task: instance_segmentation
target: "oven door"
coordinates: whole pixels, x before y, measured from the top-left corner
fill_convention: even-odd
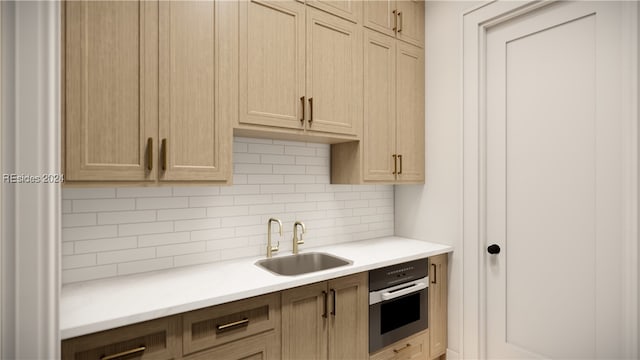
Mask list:
[[[428,327],[428,277],[370,293],[369,310],[369,352],[371,353],[395,342],[424,330]]]

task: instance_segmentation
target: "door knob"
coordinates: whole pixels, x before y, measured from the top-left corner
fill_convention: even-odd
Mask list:
[[[488,246],[487,250],[489,254],[499,254],[501,250],[499,245],[495,244],[491,244],[493,245]]]

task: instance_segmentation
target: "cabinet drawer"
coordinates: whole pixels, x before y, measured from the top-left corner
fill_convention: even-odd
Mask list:
[[[185,355],[210,348],[273,329],[279,330],[280,324],[279,318],[280,300],[279,292],[226,304],[211,307],[186,313],[183,316],[183,347]]]
[[[415,335],[399,341],[370,356],[370,360],[428,360],[429,354],[429,329],[426,330]]]
[[[180,349],[178,338],[180,325],[179,318],[174,316],[145,322],[66,340],[62,342],[62,359],[69,360],[128,359],[128,360],[139,359],[169,360],[179,357]]]
[[[278,333],[274,331],[269,332],[254,336],[235,342],[231,342],[215,348],[202,352],[186,356],[183,360],[242,360],[252,359],[275,360],[280,360],[280,343],[278,337]]]

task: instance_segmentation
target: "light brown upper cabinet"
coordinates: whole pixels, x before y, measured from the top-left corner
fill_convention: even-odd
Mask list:
[[[331,360],[363,360],[368,358],[368,302],[367,273],[362,273],[283,291],[282,296],[282,353],[283,359],[292,360],[302,359]]]
[[[157,3],[126,1],[111,2],[70,1],[64,3],[65,12],[64,51],[66,65],[63,70],[65,86],[64,95],[66,148],[65,175],[68,180],[106,180],[154,181],[157,177],[157,172],[148,170],[153,166],[155,154],[154,145],[157,138],[157,21]]]
[[[391,36],[420,47],[424,47],[424,2],[420,0],[382,0],[380,1],[364,1],[364,26],[382,33]]]
[[[295,1],[266,2],[254,0],[240,3],[240,66],[239,70],[240,88],[240,112],[238,128],[241,135],[250,131],[261,130],[283,132],[294,135],[329,136],[336,134],[355,139],[359,135],[362,122],[362,54],[361,47],[362,27],[352,22]]]
[[[424,53],[423,49],[397,40],[389,36],[367,29],[364,38],[364,120],[362,141],[332,145],[331,176],[332,183],[361,183],[366,182],[389,183],[424,183],[425,168],[424,65]]]
[[[342,0],[338,1],[334,0],[306,0],[306,4],[343,18],[356,23],[360,23],[362,19],[362,0]]]
[[[424,182],[424,69],[423,50],[414,46],[397,41],[387,36],[369,30],[365,31],[365,116],[363,140],[364,149],[363,156],[363,177],[365,181],[408,182]]]
[[[159,5],[159,72],[160,124],[159,128],[161,180],[226,180],[230,175],[231,134],[225,120],[233,114],[224,111],[225,107],[220,104],[222,100],[220,94],[227,90],[220,78],[225,69],[220,65],[220,54],[226,50],[220,46],[221,29],[216,15],[219,9],[220,2],[206,1],[161,1]]]
[[[231,48],[234,30],[233,6],[223,2],[87,1],[65,2],[64,118],[65,138],[65,173],[68,181],[139,182],[172,181],[205,181],[224,182],[230,180],[231,158],[231,128],[228,119],[238,110],[233,97],[224,96],[226,89],[233,86],[224,69],[235,60]]]

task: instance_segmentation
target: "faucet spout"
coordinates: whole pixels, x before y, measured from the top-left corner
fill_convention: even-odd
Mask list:
[[[299,250],[299,245],[304,244],[303,236],[306,231],[306,228],[303,222],[299,221],[294,222],[293,235],[293,254],[298,254]],[[299,240],[297,230],[298,226],[300,226],[302,230],[301,234]]]
[[[268,233],[267,254],[267,258],[271,258],[272,257],[272,253],[275,252],[279,251],[279,242],[280,244],[279,238],[276,246],[272,246],[271,243],[271,237],[272,229],[271,231],[272,222],[276,222],[278,224],[280,237],[282,237],[283,232],[282,227],[283,229],[282,223],[279,219],[275,218],[270,218],[268,222]]]

